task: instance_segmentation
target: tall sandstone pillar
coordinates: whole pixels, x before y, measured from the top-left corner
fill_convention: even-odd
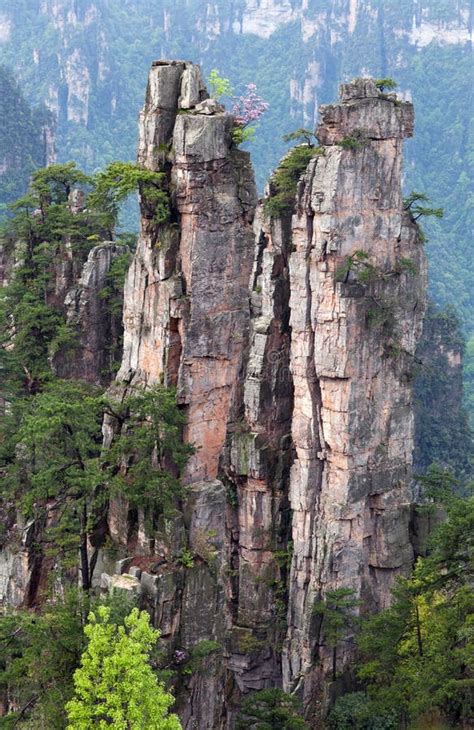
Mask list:
[[[331,590],[348,587],[365,611],[386,607],[395,576],[408,570],[412,556],[408,532],[413,432],[411,382],[425,304],[426,265],[417,227],[403,209],[401,193],[402,143],[413,131],[413,106],[379,92],[371,80],[363,79],[342,87],[341,102],[322,108],[318,137],[322,146],[300,178],[292,210],[269,218],[258,203],[248,154],[235,149],[232,140],[233,119],[206,93],[197,65],[164,61],[153,64],[140,123],[139,163],[150,169],[165,172],[172,216],[162,224],[142,200],[140,241],[125,284],[124,354],[115,389],[161,382],[177,387],[179,402],[188,415],[185,437],[197,447],[183,478],[189,489],[182,516],[172,524],[160,524],[151,542],[141,526],[137,543],[125,545],[133,564],[142,566],[141,590],[170,653],[179,648],[190,654],[201,641],[214,641],[217,647],[178,691],[178,706],[185,728],[233,728],[241,696],[264,687],[281,686],[301,697],[309,722],[317,722],[326,705],[332,654],[313,606]],[[112,504],[108,521],[113,539],[127,543],[127,505]],[[337,649],[338,670],[347,668],[354,646],[349,634]],[[184,545],[196,556],[194,567],[185,569],[176,558]],[[150,550],[161,559],[148,573],[141,556]],[[114,423],[108,422],[104,431],[110,438]]]
[[[415,369],[415,351],[425,307],[426,264],[417,228],[403,208],[401,192],[402,140],[413,133],[413,105],[380,93],[371,80],[361,79],[341,87],[341,103],[323,107],[317,134],[324,151],[311,161],[299,185],[292,225],[293,252],[290,259],[291,367],[294,383],[292,433],[295,455],[290,478],[293,553],[289,589],[288,627],[283,660],[284,687],[291,692],[299,687],[309,717],[316,717],[333,652],[324,639],[324,627],[312,608],[328,591],[347,587],[366,609],[381,609],[387,606],[395,576],[408,570],[412,557],[409,535],[410,486],[413,443],[412,380]],[[337,649],[338,669],[343,669],[354,648],[349,635]]]

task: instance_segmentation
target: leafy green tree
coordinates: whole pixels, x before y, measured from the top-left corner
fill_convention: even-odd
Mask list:
[[[381,78],[375,80],[375,85],[381,92],[390,91],[396,88],[399,85],[391,78]]]
[[[209,86],[210,96],[218,101],[222,97],[230,96],[233,93],[233,89],[229,79],[219,75],[219,71],[216,69],[212,69],[207,80]]]
[[[13,411],[0,421],[0,432],[4,434],[3,445],[0,449],[0,464],[4,469],[3,496],[8,500],[16,499],[27,517],[49,525],[44,537],[44,548],[60,557],[65,566],[75,565],[78,550],[80,557],[81,582],[84,590],[89,590],[100,547],[106,536],[98,528],[103,510],[111,493],[126,495],[132,505],[146,507],[153,514],[160,511],[171,511],[176,500],[182,493],[180,473],[193,449],[190,445],[182,443],[181,434],[185,420],[184,415],[178,408],[174,391],[158,386],[147,390],[137,389],[120,403],[107,399],[88,384],[57,380],[45,385],[43,392],[14,404]],[[102,453],[102,420],[105,412],[118,419],[120,431],[109,452]]]
[[[445,469],[436,464],[431,464],[428,468],[424,475],[418,476],[417,480],[423,489],[422,496],[436,503],[445,504],[449,504],[455,497],[455,495],[459,488],[459,480],[457,480],[449,469]]]
[[[150,626],[149,615],[134,608],[125,619],[122,627],[110,622],[110,609],[102,606],[89,615],[89,620],[84,630],[88,640],[88,645],[82,656],[81,665],[74,673],[75,696],[67,703],[68,730],[88,730],[92,727],[107,728],[113,726],[115,730],[180,730],[181,725],[177,716],[167,712],[175,700],[158,681],[150,666],[150,654],[159,637],[159,633]]]
[[[124,495],[135,505],[147,508],[152,511],[172,512],[174,499],[183,494],[179,476],[189,457],[194,451],[192,445],[183,443],[181,436],[186,419],[184,413],[177,407],[175,390],[158,385],[146,390],[136,389],[120,404],[110,401],[106,409],[117,417],[122,426],[111,447],[110,452],[106,454],[108,479],[111,490]]]
[[[282,160],[270,179],[270,196],[264,199],[264,212],[271,217],[288,213],[293,209],[298,182],[301,176],[314,156],[323,153],[321,148],[305,145],[298,145],[292,149]]]
[[[11,206],[12,215],[4,225],[0,234],[0,241],[6,252],[17,260],[9,284],[0,291],[0,367],[3,373],[2,389],[9,395],[22,391],[32,394],[41,389],[41,384],[51,376],[50,356],[60,340],[63,345],[67,339],[67,326],[62,304],[57,302],[55,264],[62,259],[83,262],[94,243],[91,238],[102,231],[95,217],[82,206],[74,205],[70,197],[72,191],[88,184],[88,179],[72,162],[34,171],[28,193]]]
[[[73,673],[79,665],[82,654],[86,647],[84,628],[88,613],[102,602],[76,589],[69,589],[62,598],[57,597],[54,602],[47,602],[37,611],[4,609],[0,618],[0,689],[9,699],[10,707],[6,716],[0,720],[1,727],[44,728],[51,730],[62,730],[66,725],[65,703],[73,697]],[[111,595],[105,601],[114,624],[122,624],[125,617],[133,607],[133,600]]]
[[[54,525],[47,532],[47,539],[54,543],[54,549],[66,562],[75,561],[79,549],[83,590],[89,590],[98,550],[94,549],[90,555],[89,540],[94,524],[94,510],[98,496],[98,488],[103,479],[99,459],[101,448],[101,424],[103,412],[103,399],[94,389],[85,384],[68,381],[56,381],[47,385],[44,391],[22,403],[18,416],[18,424],[14,439],[17,445],[6,466],[4,497],[18,498],[26,517]]]
[[[283,135],[282,138],[284,142],[290,142],[303,143],[310,147],[314,147],[315,142],[317,142],[317,138],[315,134],[312,130],[305,128],[298,128],[298,129],[290,133]]]
[[[2,727],[26,726],[59,729],[65,727],[64,704],[72,695],[72,675],[79,662],[84,647],[83,632],[83,607],[88,605],[88,599],[75,591],[70,591],[62,602],[45,606],[40,613],[26,611],[5,611],[0,617],[0,638],[1,658],[0,687],[9,697],[11,705],[18,709],[9,711],[3,720]]]
[[[474,578],[474,499],[453,499],[449,504],[447,521],[439,526],[431,538],[431,551],[427,558],[418,561],[412,576],[407,579],[400,579],[394,591],[394,599],[390,608],[365,620],[358,641],[362,656],[358,677],[366,682],[371,702],[380,711],[392,710],[397,712],[400,722],[417,722],[424,714],[438,712],[456,727],[471,718],[474,701],[474,592],[472,587]]]
[[[308,726],[301,715],[298,699],[278,688],[268,688],[251,694],[243,701],[241,712],[237,721],[237,730],[243,730],[248,727],[252,730],[306,730]]]
[[[92,209],[97,211],[101,222],[108,232],[110,238],[113,238],[121,203],[133,193],[139,192],[144,215],[157,223],[163,223],[167,221],[170,215],[169,196],[165,189],[166,177],[165,173],[152,171],[131,163],[115,161],[111,163],[103,170],[97,173],[93,178],[93,189],[88,198],[88,203]]]
[[[332,730],[398,730],[399,726],[399,717],[397,712],[393,710],[384,711],[374,707],[369,697],[363,692],[354,692],[342,696],[337,699],[328,717],[328,727]]]
[[[334,682],[337,677],[337,648],[340,643],[345,637],[350,629],[354,627],[355,622],[354,609],[360,602],[355,598],[353,589],[341,587],[333,590],[327,591],[323,600],[316,601],[313,607],[313,612],[321,617],[321,629],[325,642],[332,650],[332,678]]]

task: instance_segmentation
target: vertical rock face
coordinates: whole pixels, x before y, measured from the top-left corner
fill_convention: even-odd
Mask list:
[[[292,212],[268,219],[261,206],[254,215],[256,195],[248,156],[232,147],[232,117],[207,96],[198,67],[184,62],[156,62],[152,68],[140,124],[139,162],[150,169],[166,173],[171,215],[161,224],[142,200],[141,237],[125,286],[125,347],[117,388],[160,381],[177,387],[179,401],[189,417],[185,437],[197,447],[184,476],[191,492],[182,516],[152,548],[165,561],[152,574],[141,572],[141,592],[170,651],[180,647],[191,653],[201,640],[216,640],[220,646],[183,689],[179,700],[184,727],[232,728],[240,695],[278,684],[302,696],[308,718],[317,721],[331,658],[312,606],[330,590],[348,587],[369,611],[387,606],[394,577],[407,569],[413,556],[408,537],[413,426],[411,388],[415,350],[424,310],[425,262],[416,227],[403,209],[400,186],[402,142],[413,130],[413,106],[381,93],[369,79],[342,86],[341,103],[323,108],[318,135],[322,145],[299,181]],[[127,506],[117,503],[111,507],[110,532],[118,541],[125,539]],[[175,557],[184,535],[198,562],[185,571]],[[337,658],[339,670],[349,662],[352,646],[348,636]],[[138,566],[137,550],[146,551],[147,539],[127,548]]]
[[[415,347],[420,333],[424,310],[425,260],[416,229],[401,205],[401,149],[403,138],[413,133],[413,107],[380,94],[370,79],[342,86],[341,104],[323,107],[317,134],[325,153],[314,158],[300,182],[293,222],[293,249],[290,261],[291,365],[295,388],[292,433],[296,455],[291,474],[290,495],[294,552],[290,576],[288,630],[284,654],[284,684],[290,691],[301,685],[306,707],[318,699],[318,686],[328,667],[329,659],[313,613],[314,602],[331,590],[350,587],[366,607],[380,609],[387,605],[394,577],[409,567],[412,554],[408,534],[413,427],[410,379],[413,375]],[[347,641],[339,659],[341,669],[351,649]]]
[[[258,206],[249,155],[236,149],[232,140],[233,120],[215,100],[208,99],[199,68],[182,60],[153,63],[140,122],[139,163],[162,174],[169,209],[165,212],[142,196],[140,238],[124,286],[124,355],[113,390],[118,398],[132,386],[162,382],[177,389],[178,401],[188,418],[184,437],[197,448],[183,475],[188,494],[174,516],[146,516],[117,498],[110,503],[107,528],[122,556],[112,577],[103,571],[100,584],[136,591],[159,629],[168,664],[177,670],[177,707],[185,729],[233,729],[242,695],[277,685],[302,697],[310,727],[316,727],[325,705],[332,658],[313,604],[337,588],[349,588],[367,611],[385,607],[395,575],[407,569],[413,556],[408,536],[413,428],[411,385],[415,351],[424,311],[425,262],[416,227],[403,209],[400,187],[402,142],[413,130],[413,107],[379,91],[367,78],[342,87],[341,103],[323,108],[318,135],[322,144],[299,180],[294,200],[282,215],[268,217],[265,204]],[[54,363],[61,375],[96,380],[111,326],[100,295],[114,259],[125,251],[112,242],[92,249],[76,286],[70,259],[59,264],[56,296],[67,305],[69,322],[77,326],[80,354],[70,360],[61,352]],[[0,565],[0,598],[16,605],[32,600],[47,566],[34,563],[29,546],[35,539],[30,526],[25,526],[21,550],[5,552]],[[337,649],[337,670],[347,668],[353,647],[348,635]],[[107,416],[103,427],[107,446],[119,425]],[[189,675],[179,671],[181,661],[188,661]]]
[[[121,256],[127,256],[128,247],[111,242],[105,242],[95,247],[90,251],[79,278],[64,297],[64,306],[66,311],[68,326],[78,334],[73,348],[62,348],[53,358],[53,366],[57,377],[72,379],[72,378],[105,385],[109,382],[114,362],[120,350],[121,325],[120,314],[121,302],[113,303],[112,298],[114,294],[111,286],[107,286],[109,273],[114,260]],[[104,296],[110,288],[110,296]]]
[[[187,482],[216,478],[228,421],[233,419],[232,404],[239,385],[239,376],[249,323],[248,286],[253,257],[252,223],[256,192],[248,154],[232,149],[232,118],[217,105],[203,100],[206,94],[198,67],[180,62],[154,64],[150,74],[146,104],[141,116],[139,162],[149,169],[168,171],[172,213],[172,221],[159,227],[144,214],[137,252],[125,286],[125,352],[119,379],[133,378],[135,382],[163,381],[178,387],[179,401],[188,410],[187,438],[199,449],[189,464]],[[166,161],[168,148],[173,150],[173,162]]]

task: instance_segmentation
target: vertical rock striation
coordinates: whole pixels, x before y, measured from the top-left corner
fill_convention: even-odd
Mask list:
[[[411,391],[415,349],[424,312],[425,262],[417,231],[401,200],[401,143],[413,130],[413,106],[379,92],[368,78],[343,86],[340,104],[323,107],[318,134],[322,146],[299,181],[292,212],[268,218],[263,205],[254,216],[256,198],[249,158],[232,146],[232,117],[207,96],[198,67],[184,62],[157,62],[152,68],[140,128],[139,162],[151,170],[166,172],[171,214],[169,220],[158,224],[143,200],[141,236],[125,287],[125,350],[116,388],[161,381],[177,387],[179,401],[189,417],[185,437],[197,447],[184,476],[191,494],[171,538],[154,540],[152,551],[164,560],[154,576],[142,571],[141,588],[170,651],[179,646],[189,653],[202,640],[216,640],[222,648],[192,678],[180,700],[185,727],[233,727],[239,696],[250,691],[280,684],[303,697],[308,718],[318,719],[326,702],[325,689],[331,658],[312,606],[330,590],[348,587],[369,611],[387,606],[394,577],[407,569],[413,556],[408,534],[413,430]],[[122,542],[127,529],[127,504],[111,507],[110,533]],[[184,537],[199,562],[186,571],[176,562],[176,551]],[[337,658],[339,670],[350,661],[352,646],[348,636]],[[146,553],[148,542],[143,538],[138,547]]]
[[[256,199],[256,192],[248,154],[232,149],[232,117],[219,106],[204,99],[206,94],[198,67],[182,62],[157,62],[150,73],[146,102],[140,124],[139,162],[150,170],[167,170],[172,209],[171,222],[159,226],[144,212],[138,249],[125,286],[125,352],[119,379],[131,378],[136,382],[164,382],[178,387],[180,403],[186,407],[188,416],[188,438],[198,449],[188,468],[187,483],[216,478],[228,421],[233,418],[232,405],[238,383],[249,323],[248,284],[253,258],[252,220]]]
[[[112,392],[120,399],[133,387],[162,383],[175,388],[187,421],[184,437],[197,447],[183,474],[188,493],[173,515],[145,515],[118,498],[110,501],[107,530],[121,556],[113,576],[106,574],[106,550],[100,552],[101,584],[136,591],[159,629],[168,665],[177,671],[177,706],[184,728],[233,729],[242,695],[277,685],[302,697],[310,727],[317,727],[327,705],[332,653],[325,639],[325,626],[313,611],[314,603],[338,587],[352,590],[365,611],[386,607],[395,576],[406,571],[412,559],[409,532],[413,422],[411,384],[425,304],[426,265],[417,230],[401,200],[401,143],[413,130],[413,106],[379,92],[372,81],[364,78],[343,86],[340,103],[322,108],[318,137],[322,145],[300,177],[295,196],[280,215],[267,215],[278,206],[258,205],[250,157],[232,144],[233,119],[215,100],[209,99],[198,66],[182,61],[154,62],[140,119],[139,164],[163,175],[168,211],[142,196],[140,237],[124,286],[124,355]],[[113,261],[126,252],[116,243],[94,247],[79,276],[69,253],[58,263],[55,294],[78,332],[76,356],[57,353],[54,363],[59,375],[98,381],[114,326],[102,296]],[[18,522],[16,532],[23,528],[23,541],[17,553],[6,549],[0,562],[0,598],[15,605],[33,601],[48,564],[33,561],[34,531]],[[337,670],[348,670],[353,647],[349,634],[337,649]],[[108,415],[103,425],[106,446],[120,424]],[[265,198],[276,194],[270,183]]]
[[[417,340],[420,335],[424,306],[426,269],[423,251],[415,226],[403,208],[401,194],[401,156],[403,139],[413,133],[413,106],[379,93],[372,81],[363,79],[341,87],[341,103],[323,107],[317,134],[325,153],[314,158],[300,181],[292,227],[293,251],[290,261],[291,365],[295,388],[292,433],[296,455],[291,474],[292,537],[294,549],[289,588],[288,630],[284,653],[284,685],[290,692],[300,687],[309,717],[317,717],[323,679],[330,666],[330,651],[313,610],[315,600],[323,598],[329,589],[350,588],[366,608],[381,609],[387,605],[394,577],[409,568],[412,555],[408,532],[413,431],[411,382]],[[350,639],[340,648],[339,669],[343,668],[351,653]]]

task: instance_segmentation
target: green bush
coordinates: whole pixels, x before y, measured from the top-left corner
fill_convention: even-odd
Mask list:
[[[399,719],[395,710],[390,710],[381,714],[377,712],[364,692],[354,692],[339,697],[329,715],[328,722],[328,727],[332,730],[396,730],[399,726]]]
[[[313,157],[319,154],[323,154],[323,148],[316,148],[307,144],[295,146],[280,163],[270,180],[270,196],[266,198],[263,205],[265,214],[269,217],[277,217],[292,210],[297,189],[298,181]]]

